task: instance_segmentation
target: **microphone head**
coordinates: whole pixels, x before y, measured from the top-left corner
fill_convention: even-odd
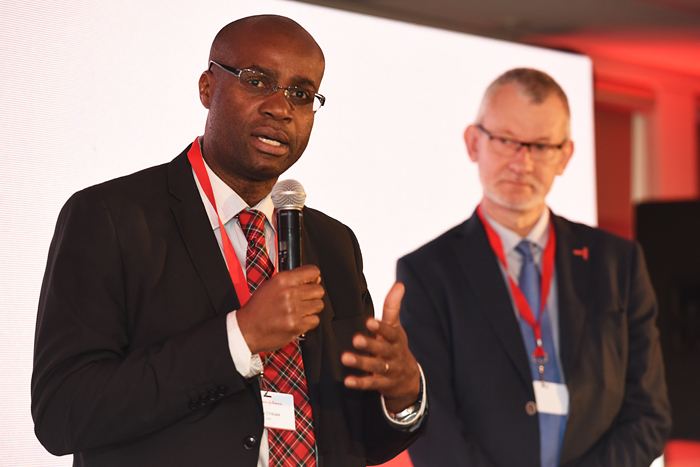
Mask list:
[[[280,181],[272,188],[271,198],[276,209],[296,209],[301,210],[305,204],[306,194],[302,185],[296,180],[289,179],[287,180]]]

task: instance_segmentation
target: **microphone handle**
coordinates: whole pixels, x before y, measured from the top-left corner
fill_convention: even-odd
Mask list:
[[[279,271],[291,270],[302,265],[302,241],[303,215],[301,210],[297,209],[279,209],[277,212],[278,259]]]

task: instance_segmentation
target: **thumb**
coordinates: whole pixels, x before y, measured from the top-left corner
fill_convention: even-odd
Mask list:
[[[399,325],[399,314],[401,303],[405,290],[404,285],[400,282],[396,282],[392,287],[386,296],[383,308],[382,321],[383,322],[392,326],[396,326]]]

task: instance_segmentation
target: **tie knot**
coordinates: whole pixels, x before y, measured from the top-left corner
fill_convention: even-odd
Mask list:
[[[252,242],[264,237],[264,229],[265,215],[259,211],[250,209],[241,211],[238,216],[241,227],[248,242]]]
[[[534,257],[533,253],[535,248],[538,248],[534,243],[527,240],[523,240],[517,245],[515,249],[522,255],[524,263],[534,263]]]

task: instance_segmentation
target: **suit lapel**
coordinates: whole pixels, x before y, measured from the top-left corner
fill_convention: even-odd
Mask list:
[[[224,261],[199,194],[187,156],[189,147],[168,165],[168,184],[170,193],[179,200],[172,209],[176,222],[192,261],[207,291],[212,304],[217,314],[224,314],[241,307]]]
[[[497,337],[500,344],[513,363],[524,384],[530,386],[532,380],[524,344],[511,300],[509,291],[504,281],[497,257],[493,252],[489,243],[483,226],[475,212],[471,218],[464,223],[460,238],[454,243],[455,253],[463,273],[473,287],[473,291],[481,304],[477,312],[483,313],[491,326],[491,330]]]
[[[557,241],[556,256],[556,268],[558,291],[558,301],[560,344],[560,355],[562,362],[562,366],[567,383],[573,374],[584,325],[587,308],[585,298],[590,296],[589,284],[591,271],[590,266],[591,262],[588,258],[588,249],[592,246],[587,244],[587,238],[582,238],[573,232],[570,225],[562,218],[552,215],[552,221],[555,228]],[[581,254],[586,247],[586,255]]]
[[[332,307],[327,293],[323,296],[324,310],[319,315],[321,322],[317,327],[307,332],[304,340],[302,344],[302,351],[306,378],[309,386],[320,381],[320,376],[323,350],[323,340],[324,332],[330,332],[332,328],[331,322],[334,315]],[[320,268],[319,260],[313,247],[313,243],[308,234],[307,230],[304,228],[302,237],[303,259],[303,264],[313,264]],[[322,273],[322,281],[321,285],[325,286]]]

